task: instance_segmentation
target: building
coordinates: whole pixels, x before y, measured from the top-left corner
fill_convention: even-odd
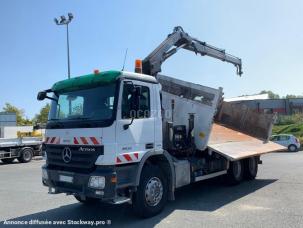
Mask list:
[[[16,126],[17,124],[17,122],[16,113],[10,112],[0,112],[0,127],[9,126]]]
[[[33,128],[32,126],[17,126],[17,122],[16,113],[8,112],[0,112],[0,138],[15,138],[17,137],[17,133],[18,131],[25,132],[30,132],[34,129]]]
[[[3,138],[4,136],[6,126],[7,127],[16,127],[17,123],[16,113],[10,112],[0,112],[0,138]]]
[[[14,127],[18,124],[17,123],[16,113],[8,112],[0,112],[0,138],[4,137],[5,127]]]
[[[243,100],[234,100],[229,102],[231,102],[239,104],[243,104],[259,112],[268,113],[277,113],[281,115],[290,115],[298,113],[303,113],[303,98],[291,98],[287,99],[263,99]]]

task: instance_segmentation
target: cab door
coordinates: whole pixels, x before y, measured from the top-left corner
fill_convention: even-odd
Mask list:
[[[153,84],[137,81],[123,80],[120,86],[120,93],[117,114],[116,137],[117,143],[116,164],[120,164],[136,162],[140,161],[146,151],[154,149],[155,143],[155,134],[154,136],[155,128],[155,102],[153,98],[154,96]],[[134,97],[132,90],[135,86],[140,92],[138,100],[138,110],[134,110],[132,104]]]

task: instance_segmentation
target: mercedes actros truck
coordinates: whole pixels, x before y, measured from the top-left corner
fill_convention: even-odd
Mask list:
[[[176,27],[172,33],[149,55],[143,61],[137,60],[135,66],[135,72],[117,71],[104,71],[56,82],[51,88],[38,93],[38,100],[51,99],[51,105],[43,149],[47,162],[42,168],[42,183],[49,188],[49,194],[65,193],[73,196],[82,203],[89,203],[101,201],[115,204],[130,203],[137,214],[142,217],[149,217],[161,212],[168,200],[175,200],[174,193],[177,188],[199,181],[223,175],[234,185],[245,179],[251,180],[256,177],[261,154],[284,149],[284,147],[269,141],[275,115],[257,113],[246,107],[224,102],[222,88],[216,89],[160,75],[162,63],[181,48],[206,56],[218,59],[236,66],[238,75],[242,74],[242,60],[229,54],[224,51],[193,38],[183,31],[182,27]]]

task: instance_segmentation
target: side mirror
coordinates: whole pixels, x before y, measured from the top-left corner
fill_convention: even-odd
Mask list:
[[[40,92],[39,92],[37,96],[37,100],[41,101],[45,99],[47,96],[47,92],[46,91],[42,91]]]

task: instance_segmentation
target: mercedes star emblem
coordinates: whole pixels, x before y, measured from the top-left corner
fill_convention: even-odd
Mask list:
[[[65,147],[62,152],[62,158],[65,163],[69,163],[71,161],[72,157],[72,153],[69,147]]]

